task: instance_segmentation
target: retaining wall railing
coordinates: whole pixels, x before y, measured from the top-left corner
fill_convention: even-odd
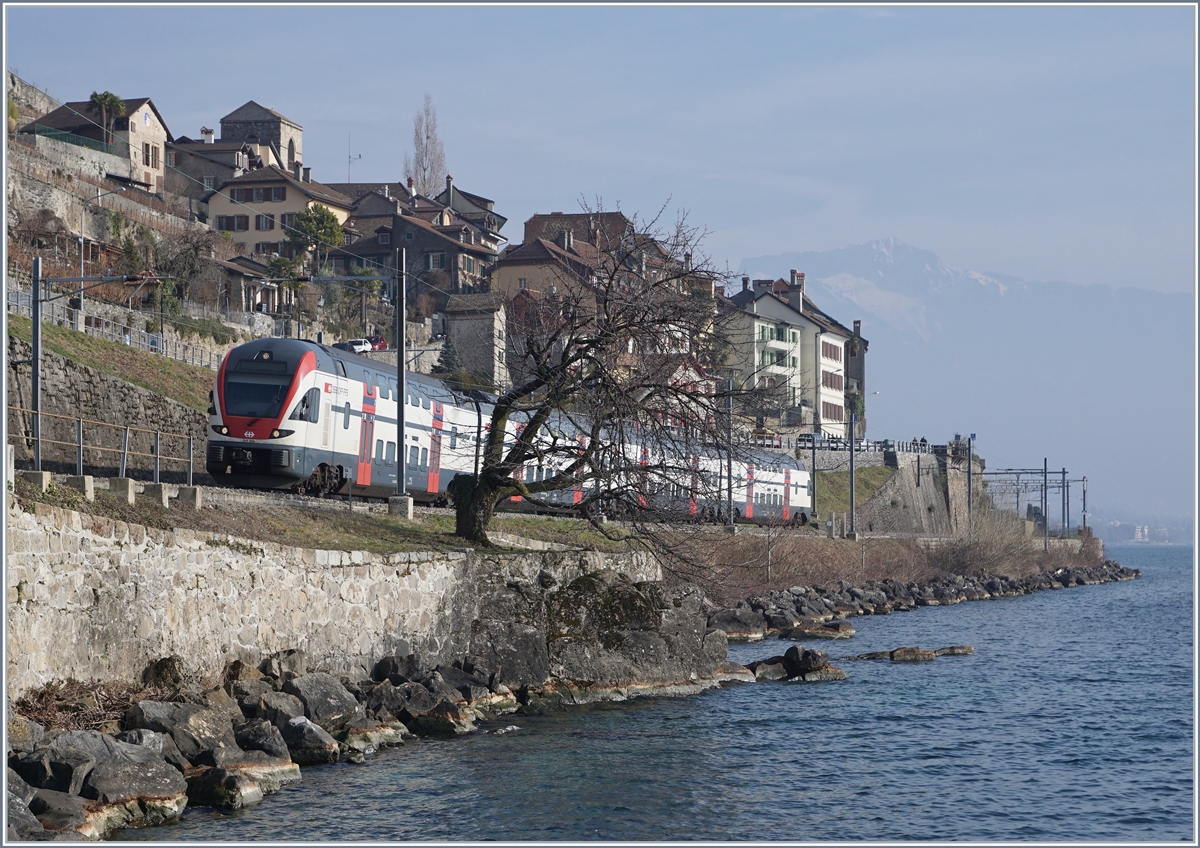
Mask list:
[[[35,464],[49,464],[65,472],[71,464],[61,457],[68,456],[72,448],[75,453],[75,473],[81,477],[86,470],[104,472],[95,476],[109,476],[115,466],[117,477],[130,477],[130,457],[151,460],[152,481],[159,484],[164,463],[184,470],[188,487],[193,485],[194,453],[194,436],[112,424],[101,421],[42,412],[40,427],[29,426],[21,435],[10,431],[9,440],[14,443],[23,441],[28,449],[35,450]],[[26,408],[10,406],[9,411],[21,414],[32,425],[38,413]],[[57,449],[58,460],[42,460],[43,448]],[[97,454],[115,455],[116,465],[96,461]],[[167,453],[163,449],[164,441],[173,446]],[[41,430],[40,444],[33,434]],[[65,438],[73,428],[75,438]],[[119,437],[120,447],[113,446]]]
[[[80,330],[92,336],[161,355],[196,366],[217,370],[222,357],[214,351],[188,343],[164,339],[161,334],[151,333],[124,325],[100,316],[84,315],[84,328],[78,328],[78,310],[65,305],[51,302],[42,304],[42,316],[44,321],[75,330]],[[7,310],[12,313],[32,318],[32,294],[26,291],[14,290],[7,293]]]

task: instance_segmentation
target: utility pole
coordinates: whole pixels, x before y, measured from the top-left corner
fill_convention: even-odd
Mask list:
[[[41,472],[41,423],[40,419],[41,403],[41,382],[40,378],[41,368],[42,330],[41,306],[43,281],[42,276],[42,257],[33,258],[31,311],[32,317],[31,342],[32,352],[32,375],[31,386],[33,414],[32,418],[34,445],[34,470]]]
[[[1065,467],[1061,470],[1062,481],[1061,502],[1062,516],[1060,536],[1065,537],[1066,535],[1068,519],[1067,506],[1067,473]]]
[[[731,529],[734,525],[733,504],[732,460],[733,438],[733,379],[728,379],[727,384],[727,471],[726,477],[727,497],[727,524]]]
[[[398,514],[408,519],[412,519],[412,500],[406,495],[405,480],[409,447],[405,428],[406,408],[408,401],[405,360],[406,344],[406,248],[394,249],[396,262],[396,290],[394,299],[395,315],[396,370],[398,391],[397,404],[397,431],[398,445],[396,495],[389,499],[389,514]]]
[[[1087,512],[1087,479],[1085,475],[1082,479],[1082,527],[1086,529],[1088,527]]]
[[[1048,459],[1044,457],[1042,481],[1041,504],[1043,527],[1043,548],[1044,552],[1048,552],[1048,518],[1047,514],[1048,506]]]
[[[853,539],[857,538],[855,527],[855,442],[854,434],[857,421],[857,414],[852,413],[850,420],[850,461],[849,465],[850,479],[849,524],[847,538]]]

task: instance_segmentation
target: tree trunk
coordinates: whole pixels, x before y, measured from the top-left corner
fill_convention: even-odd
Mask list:
[[[496,489],[470,475],[460,474],[450,481],[447,491],[456,506],[456,535],[481,547],[493,547],[486,533],[498,499]]]

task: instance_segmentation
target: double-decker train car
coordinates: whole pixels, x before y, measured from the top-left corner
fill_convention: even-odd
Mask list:
[[[452,391],[447,385],[425,374],[406,373],[406,397],[401,399],[394,369],[365,357],[308,341],[289,339],[260,339],[233,348],[222,361],[211,397],[206,469],[220,485],[332,495],[349,492],[356,496],[383,498],[396,493],[399,474],[406,493],[421,503],[446,504],[446,486],[457,473],[477,474],[482,439],[493,408],[489,403]],[[732,487],[735,515],[744,521],[806,523],[809,516],[809,476],[802,462],[784,454],[754,453],[749,460],[733,461]],[[647,485],[642,505],[665,515],[700,520],[725,515],[728,497],[705,496],[703,492],[728,492],[729,475],[724,455],[708,448],[695,456],[671,460],[681,469],[677,483]],[[568,512],[584,501],[584,483],[576,487],[545,493],[539,499]],[[551,476],[561,469],[528,462],[514,473],[530,483]],[[581,435],[570,431],[564,418],[550,421],[555,437],[585,444]],[[501,507],[527,510],[533,506],[516,496]],[[398,433],[398,410],[405,403],[405,433]]]

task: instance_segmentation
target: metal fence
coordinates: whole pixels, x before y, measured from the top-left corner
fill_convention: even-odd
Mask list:
[[[99,476],[130,477],[130,458],[152,460],[149,470],[154,483],[160,483],[163,463],[182,469],[188,486],[193,485],[194,440],[192,436],[113,424],[101,421],[42,412],[38,423],[34,424],[38,414],[27,408],[10,406],[8,411],[27,416],[31,426],[22,433],[10,432],[10,441],[16,444],[23,441],[25,449],[33,451],[34,470],[44,470],[39,466],[50,465],[65,473],[71,469],[69,457],[74,451],[74,474],[81,475],[89,470]],[[179,446],[173,452],[163,452],[163,441]],[[43,457],[43,452],[51,452],[53,456]]]
[[[98,316],[84,315],[84,327],[77,327],[78,310],[65,305],[51,302],[42,304],[43,321],[76,330],[81,330],[89,335],[167,357],[196,366],[217,370],[223,355],[208,349],[183,342],[165,339],[161,334],[147,332]],[[7,292],[7,310],[12,313],[32,318],[32,296],[30,292],[16,290]]]
[[[121,155],[118,146],[46,126],[34,124],[33,129],[34,134],[58,141],[88,148],[113,155]]]

